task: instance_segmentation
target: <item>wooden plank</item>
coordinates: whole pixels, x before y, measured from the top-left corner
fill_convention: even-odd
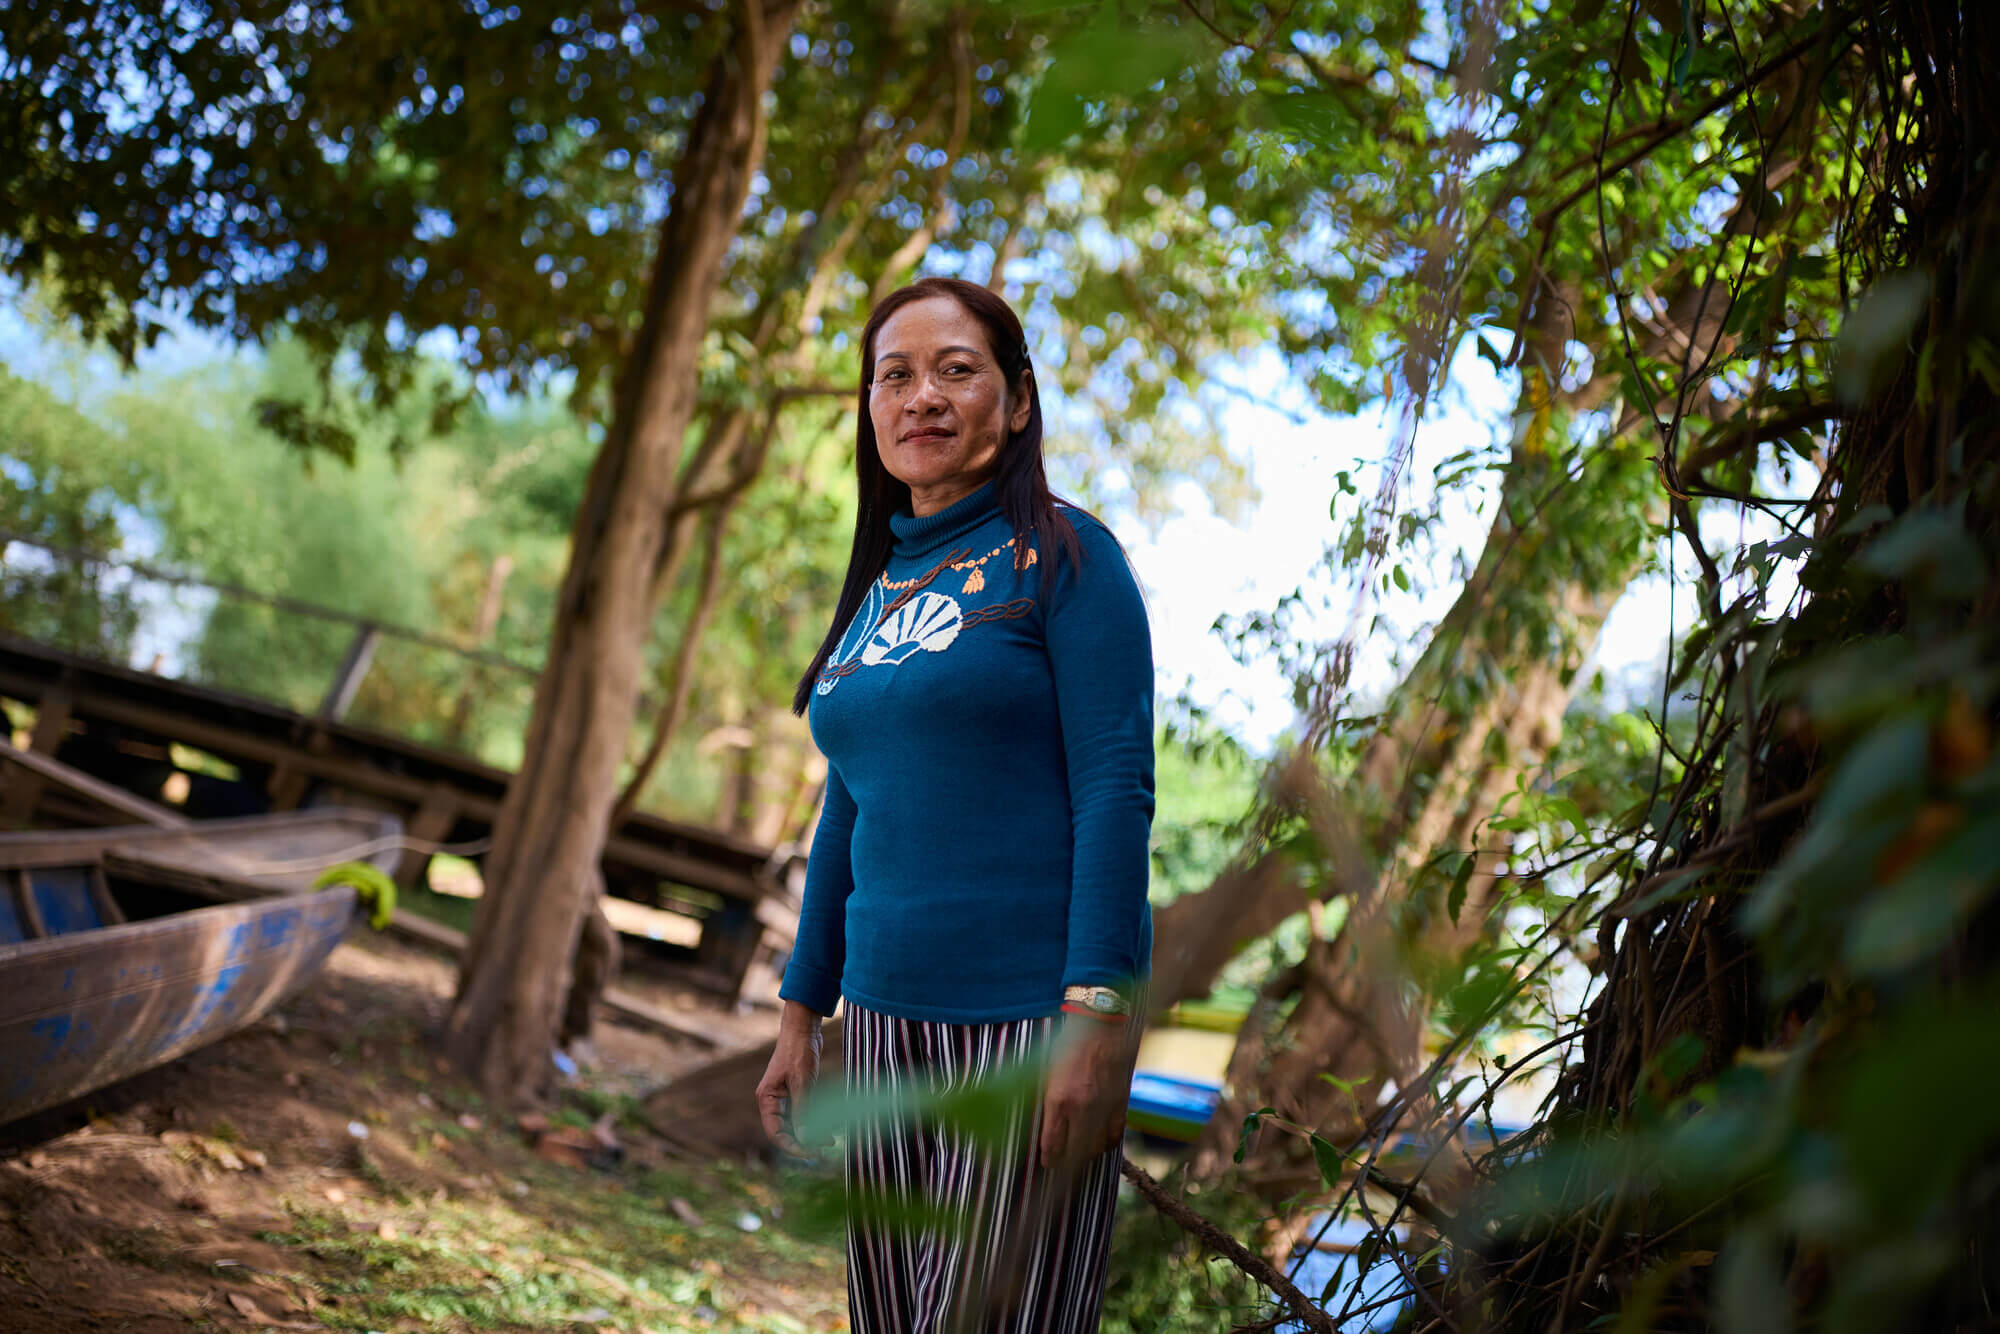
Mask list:
[[[158,732],[226,757],[244,757],[276,765],[290,763],[316,776],[328,778],[354,790],[420,805],[431,784],[359,762],[307,751],[192,720],[182,719],[125,701],[93,699],[90,710],[93,715]],[[605,860],[653,872],[667,879],[752,902],[767,891],[756,876],[617,834],[606,845]],[[500,800],[467,793],[461,795],[463,817],[489,825],[498,814]]]
[[[0,948],[0,1123],[41,1110],[176,1058],[253,1022],[319,968],[357,916],[353,889],[339,886],[325,891],[215,907]]]
[[[275,767],[294,762],[307,777],[330,780],[354,791],[419,806],[435,781],[445,781],[461,793],[461,819],[491,826],[512,775],[471,758],[387,734],[341,724],[323,724],[319,730],[335,748],[356,753],[305,753],[296,740],[313,720],[268,703],[68,655],[33,643],[0,634],[0,692],[31,698],[51,689],[54,679],[66,673],[76,684],[79,715],[140,728],[234,759]],[[644,871],[679,883],[754,902],[772,889],[760,873],[770,850],[730,834],[640,813],[627,820],[606,844],[605,863]]]
[[[305,801],[314,779],[313,773],[296,761],[303,755],[324,754],[329,748],[329,739],[321,728],[314,726],[304,731],[303,740],[288,750],[286,758],[273,765],[266,783],[266,792],[272,812],[287,812],[299,809]]]
[[[290,812],[299,808],[311,783],[311,776],[290,763],[280,763],[273,770],[266,784],[266,794],[273,812]]]
[[[58,683],[42,691],[37,700],[37,717],[30,741],[30,749],[52,760],[65,734],[72,715],[73,693],[66,684]],[[8,775],[4,799],[0,799],[0,820],[17,827],[30,822],[40,801],[46,775],[35,769],[16,769]]]
[[[715,1049],[721,1045],[712,1030],[695,1019],[685,1018],[646,1002],[629,992],[615,986],[606,988],[599,1001],[609,1013],[626,1022],[659,1030],[671,1036],[694,1042],[708,1049]]]
[[[755,909],[756,918],[767,934],[767,939],[775,939],[788,947],[795,940],[799,913],[799,905],[776,898],[766,898],[758,902]]]
[[[61,787],[128,820],[163,828],[185,828],[193,823],[188,817],[159,804],[144,799],[37,751],[24,750],[0,740],[0,762],[34,773],[44,781]]]
[[[37,719],[31,734],[30,748],[40,753],[53,757],[65,736],[74,706],[74,692],[65,681],[43,692],[37,703]]]
[[[701,939],[696,952],[696,966],[711,970],[721,979],[725,993],[733,999],[740,994],[744,978],[765,932],[751,905],[738,901],[728,901],[703,920]]]
[[[94,706],[104,700],[145,696],[169,702],[169,716],[193,718],[222,712],[246,725],[253,721],[267,730],[266,735],[291,739],[310,719],[269,702],[70,655],[41,644],[0,634],[0,693],[37,697],[57,676],[66,674],[78,683],[80,699],[87,697]],[[428,767],[448,775],[453,784],[468,792],[482,786],[497,804],[513,775],[467,755],[366,728],[335,723],[327,729],[341,741],[400,761],[396,767],[413,775]],[[740,864],[762,864],[771,849],[726,831],[676,822],[645,811],[632,816],[624,828],[640,828],[736,858]],[[431,782],[431,775],[414,778],[417,783]]]
[[[646,1002],[628,991],[614,986],[606,989],[599,1001],[607,1012],[628,1023],[652,1028],[711,1049],[721,1045],[712,1031],[694,1019],[684,1018]],[[397,910],[388,929],[393,933],[444,952],[455,958],[462,958],[469,942],[464,933],[408,911]]]
[[[318,716],[324,720],[337,722],[345,716],[371,664],[382,635],[378,626],[364,622],[359,626],[323,699]]]
[[[448,954],[454,958],[462,958],[468,944],[466,934],[410,911],[398,909],[395,913],[388,929],[393,933]]]

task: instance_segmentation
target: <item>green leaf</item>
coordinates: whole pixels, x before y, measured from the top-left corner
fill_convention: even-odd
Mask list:
[[[1352,131],[1352,123],[1344,108],[1333,96],[1320,92],[1303,92],[1264,97],[1263,104],[1280,126],[1315,144],[1332,144]]]
[[[1908,1005],[1851,1063],[1832,1108],[1846,1158],[1860,1187],[1888,1219],[1918,1219],[1944,1195],[1959,1187],[2000,1131],[2000,1064],[1973,1055],[1991,1050],[1996,997],[1991,989],[1949,1003],[1933,996]]]
[[[1107,23],[1078,32],[1052,47],[1049,66],[1034,92],[1022,134],[1022,148],[1032,152],[1048,152],[1076,135],[1085,123],[1091,105],[1138,94],[1187,68],[1200,54],[1196,37],[1178,28],[1158,27],[1126,28]]]
[[[1447,897],[1447,909],[1449,917],[1454,925],[1458,924],[1461,912],[1467,897],[1470,878],[1476,865],[1476,856],[1465,855],[1455,875]]]
[[[1244,1161],[1251,1140],[1265,1115],[1275,1114],[1276,1109],[1268,1105],[1246,1115],[1240,1132],[1238,1145],[1233,1156],[1233,1161],[1240,1164]]]
[[[1876,538],[1855,561],[1861,569],[1905,582],[1915,593],[1940,601],[1954,601],[1974,597],[1985,584],[1986,568],[1985,556],[1960,518],[1931,508],[1909,511]]]
[[[1344,1170],[1344,1159],[1339,1149],[1317,1133],[1312,1133],[1310,1141],[1313,1154],[1323,1185],[1330,1190],[1338,1188]]]
[[[1815,822],[1837,826],[1856,817],[1890,794],[1920,791],[1928,766],[1929,728],[1925,720],[1911,715],[1890,719],[1855,744],[1841,762],[1819,806]]]
[[[1766,1229],[1752,1226],[1739,1230],[1718,1257],[1716,1276],[1717,1323],[1723,1334],[1787,1334],[1791,1327],[1790,1304],[1781,1267],[1779,1245]]]
[[[2000,814],[1991,813],[1946,839],[1896,881],[1864,904],[1849,922],[1845,952],[1848,963],[1859,972],[1878,975],[1923,964],[1951,944],[1965,924],[2000,884]]]
[[[1837,342],[1835,380],[1840,399],[1851,406],[1860,406],[1889,381],[1908,353],[1908,341],[1930,300],[1931,280],[1928,271],[1906,269],[1884,276],[1868,290],[1844,320]]]
[[[1865,505],[1845,520],[1836,531],[1836,536],[1846,537],[1856,535],[1878,524],[1888,523],[1895,518],[1895,512],[1888,505],[1878,502]]]

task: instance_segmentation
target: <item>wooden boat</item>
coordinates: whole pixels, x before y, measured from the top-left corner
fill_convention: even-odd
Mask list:
[[[1197,1139],[1216,1111],[1237,1034],[1247,1012],[1248,1004],[1202,1001],[1180,1003],[1168,1009],[1144,1035],[1138,1054],[1128,1105],[1128,1123],[1149,1140],[1184,1146]]]
[[[186,825],[0,835],[0,1124],[49,1107],[179,1057],[257,1020],[316,971],[360,915],[353,888],[314,889],[311,882],[326,866],[357,859],[393,871],[400,848],[401,823],[392,815],[320,809]]]

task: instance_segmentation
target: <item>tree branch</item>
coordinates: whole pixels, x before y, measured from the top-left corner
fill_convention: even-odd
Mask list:
[[[1800,39],[1748,73],[1743,78],[1681,118],[1662,123],[1635,146],[1609,163],[1596,161],[1597,168],[1588,179],[1534,217],[1535,226],[1548,227],[1567,210],[1603,183],[1651,154],[1658,147],[1690,129],[1791,64],[1829,35],[1823,29]],[[1561,170],[1553,179],[1561,180],[1576,170],[1580,163]],[[1842,29],[1857,17],[1851,12],[1837,20]]]
[[[1691,450],[1679,465],[1679,473],[1692,486],[1707,485],[1702,475],[1707,467],[1786,435],[1802,427],[1824,422],[1844,420],[1848,415],[1847,410],[1835,403],[1815,402],[1797,405],[1772,417],[1734,423],[1717,433],[1715,437]]]
[[[721,558],[728,517],[728,509],[722,509],[708,517],[703,559],[695,607],[683,630],[673,659],[667,697],[656,717],[649,744],[607,821],[607,830],[615,833],[635,811],[640,797],[683,718],[691,690],[694,655],[719,600]]]
[[[948,189],[952,165],[962,157],[969,131],[972,102],[972,61],[963,14],[956,16],[949,37],[954,75],[952,99],[952,120],[942,160],[932,174],[930,206],[924,219],[888,259],[868,294],[871,306],[880,301],[905,271],[921,261],[940,232],[952,230],[957,220]]]
[[[1128,1159],[1121,1159],[1121,1173],[1154,1208],[1211,1250],[1227,1258],[1238,1269],[1277,1295],[1306,1327],[1320,1334],[1339,1334],[1327,1313],[1307,1298],[1287,1277],[1241,1244],[1235,1238],[1170,1195],[1155,1179]]]

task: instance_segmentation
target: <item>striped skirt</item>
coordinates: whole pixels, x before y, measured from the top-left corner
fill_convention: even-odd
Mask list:
[[[924,1110],[912,1116],[863,1112],[849,1128],[845,1166],[848,1197],[847,1263],[850,1323],[854,1334],[1091,1334],[1098,1328],[1119,1178],[1119,1151],[1098,1155],[1067,1183],[1038,1164],[1039,1081],[1022,1069],[1054,1035],[1054,1018],[972,1025],[899,1020],[848,1003],[842,1047],[850,1088],[867,1108],[920,1097]]]

